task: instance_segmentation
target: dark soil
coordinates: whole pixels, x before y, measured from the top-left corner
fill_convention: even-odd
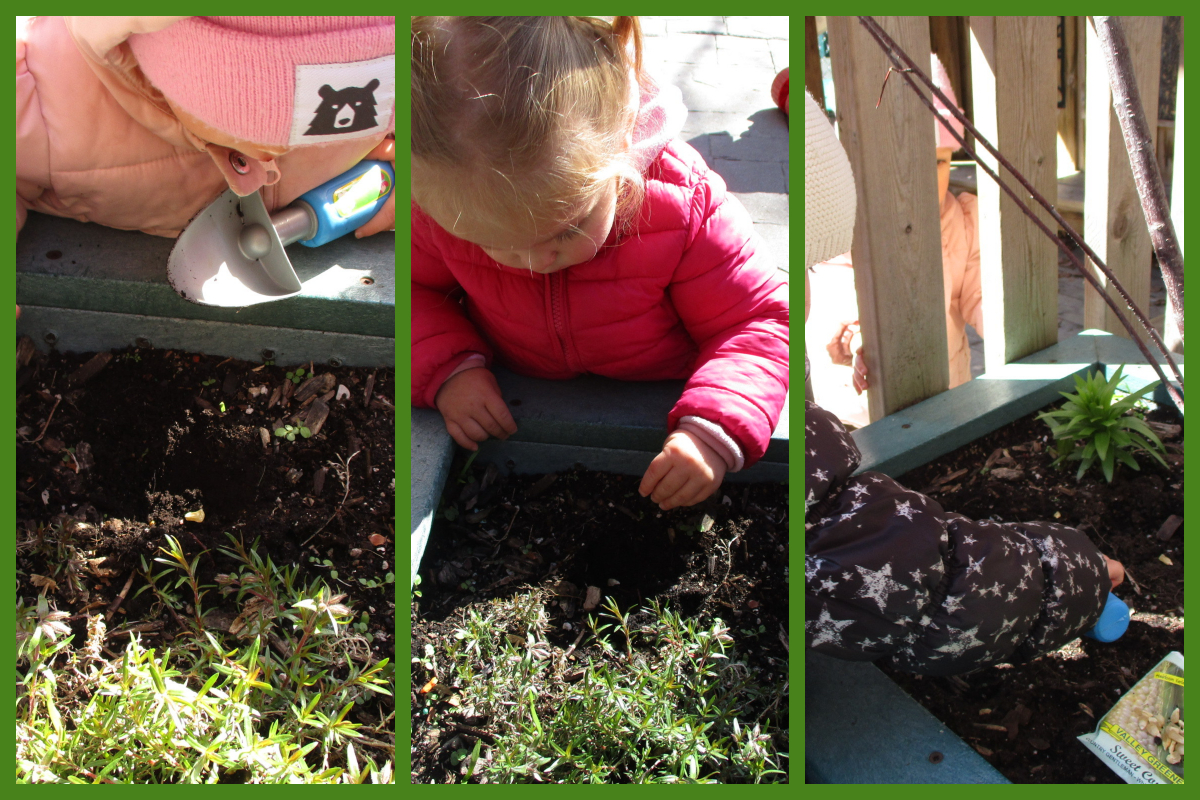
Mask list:
[[[728,484],[702,505],[662,512],[636,492],[640,478],[581,470],[542,476],[501,476],[495,467],[456,482],[462,464],[456,464],[422,564],[422,597],[414,599],[412,611],[412,652],[419,655],[429,643],[441,659],[446,649],[438,644],[453,634],[470,608],[482,610],[491,599],[540,588],[559,601],[548,604],[550,646],[559,653],[578,642],[575,652],[582,661],[601,652],[588,635],[578,640],[585,598],[586,588],[594,585],[623,609],[639,607],[656,598],[693,617],[708,621],[718,616],[729,626],[734,648],[746,658],[762,684],[783,686],[787,683],[788,557],[788,486],[777,484]],[[464,717],[444,702],[424,715],[419,693],[428,676],[414,664],[412,695],[412,771],[414,783],[448,783],[460,780],[451,742],[475,745],[471,730],[487,732],[493,720]],[[770,712],[778,749],[787,751],[787,702]],[[542,720],[551,720],[563,697],[542,696],[537,710]],[[437,675],[450,674],[449,664],[438,663]]]
[[[375,657],[394,659],[394,585],[384,578],[394,572],[394,375],[393,371],[319,367],[309,390],[284,376],[291,368],[145,348],[98,355],[40,354],[27,341],[18,347],[17,401],[17,593],[28,601],[38,595],[42,577],[54,581],[48,596],[59,610],[70,611],[73,633],[84,638],[88,614],[103,612],[127,589],[107,624],[113,635],[126,624],[141,624],[148,645],[167,645],[184,632],[178,617],[147,620],[153,593],[146,590],[140,562],[150,563],[171,534],[191,559],[202,553],[198,568],[203,584],[236,565],[216,548],[229,546],[228,531],[277,564],[298,563],[304,582],[321,578],[336,592],[345,592],[355,615],[368,610]],[[314,422],[321,403],[328,407],[328,417],[312,437],[286,441],[272,432],[298,414]],[[377,695],[355,712],[368,727],[393,714],[393,699]],[[239,610],[218,605],[233,601],[212,590],[205,599],[214,628]],[[86,567],[54,561],[67,544],[86,557]],[[203,522],[184,521],[184,514],[203,509]],[[349,463],[349,492],[338,473]],[[360,579],[377,582],[378,588],[366,588]],[[350,392],[338,400],[339,385]]]
[[[1014,783],[1121,783],[1125,782],[1075,739],[1094,730],[1098,721],[1133,684],[1172,650],[1184,651],[1184,566],[1182,525],[1165,542],[1156,535],[1171,515],[1184,516],[1183,425],[1173,411],[1157,410],[1148,416],[1149,420],[1181,426],[1175,436],[1161,436],[1168,448],[1168,470],[1143,453],[1138,458],[1140,473],[1119,466],[1111,485],[1095,470],[1076,483],[1073,468],[1066,472],[1052,468],[1047,426],[1030,415],[902,477],[904,484],[926,492],[950,511],[1000,521],[1052,521],[1083,529],[1104,554],[1123,563],[1128,575],[1116,592],[1133,610],[1132,623],[1123,637],[1109,644],[1082,638],[1037,661],[1022,665],[1002,664],[967,675],[948,678],[923,678],[885,669],[898,684],[915,697]],[[1002,480],[993,473],[996,467],[1023,471],[1020,480]],[[991,730],[984,725],[999,725],[1007,730]]]

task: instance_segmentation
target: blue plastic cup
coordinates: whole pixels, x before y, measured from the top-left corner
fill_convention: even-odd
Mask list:
[[[1110,592],[1100,618],[1096,625],[1083,635],[1101,642],[1111,642],[1116,640],[1124,634],[1128,627],[1130,619],[1130,614],[1128,606],[1114,594]]]

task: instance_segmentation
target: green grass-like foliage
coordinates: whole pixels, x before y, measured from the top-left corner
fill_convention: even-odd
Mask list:
[[[1115,466],[1118,461],[1135,470],[1141,469],[1133,455],[1134,450],[1144,450],[1165,466],[1162,454],[1165,450],[1160,439],[1146,424],[1134,407],[1137,402],[1157,386],[1157,381],[1114,402],[1117,387],[1122,379],[1123,365],[1107,381],[1101,371],[1090,373],[1086,379],[1075,376],[1076,393],[1059,392],[1068,400],[1060,409],[1039,414],[1038,418],[1046,422],[1056,440],[1056,467],[1072,461],[1080,461],[1075,479],[1080,479],[1094,463],[1099,465],[1107,482],[1112,482]]]
[[[102,609],[89,617],[86,642],[73,642],[67,612],[54,609],[44,594],[31,606],[18,597],[16,612],[16,783],[132,784],[213,783],[290,784],[390,783],[394,767],[388,755],[376,761],[365,754],[391,751],[367,734],[380,735],[349,718],[350,712],[374,693],[389,694],[391,670],[387,660],[376,661],[361,634],[350,627],[354,613],[321,582],[302,583],[296,566],[279,566],[236,540],[221,552],[239,562],[235,573],[216,575],[215,584],[201,584],[196,569],[200,556],[190,560],[170,535],[156,566],[143,561],[142,572],[154,597],[150,620],[170,612],[188,626],[167,648],[146,648],[139,635],[121,636],[107,630]],[[241,612],[225,632],[207,623],[203,603],[213,589],[233,600]]]
[[[778,747],[773,717],[787,707],[786,687],[760,685],[753,677],[755,671],[738,657],[727,627],[718,619],[702,623],[654,602],[635,613],[622,612],[610,598],[588,623],[596,650],[580,664],[579,672],[565,679],[546,642],[548,623],[542,597],[537,593],[494,602],[488,614],[471,608],[449,644],[456,686],[462,687],[464,707],[491,719],[490,727],[501,731],[492,745],[456,753],[465,780],[492,783],[757,783],[785,781],[787,754]]]

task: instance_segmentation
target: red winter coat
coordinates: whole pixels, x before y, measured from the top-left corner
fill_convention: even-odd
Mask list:
[[[682,396],[669,415],[668,426],[672,431],[683,416],[696,416],[721,425],[741,446],[747,467],[762,457],[778,419],[788,387],[788,289],[785,275],[760,254],[749,215],[692,147],[673,139],[645,171],[645,200],[633,233],[618,239],[614,231],[595,259],[545,276],[499,265],[477,246],[452,236],[412,205],[412,405],[430,408],[443,381],[470,353],[482,353],[525,375],[562,381],[587,372],[625,380],[688,379]]]

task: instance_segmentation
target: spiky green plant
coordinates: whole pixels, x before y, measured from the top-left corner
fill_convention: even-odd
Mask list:
[[[1106,380],[1102,372],[1090,373],[1086,379],[1075,376],[1076,393],[1059,392],[1068,400],[1060,409],[1039,414],[1038,418],[1046,422],[1056,440],[1056,467],[1071,461],[1080,461],[1075,479],[1080,479],[1094,463],[1098,463],[1106,480],[1111,483],[1117,460],[1136,471],[1140,468],[1133,454],[1137,450],[1145,451],[1165,466],[1163,444],[1134,407],[1140,399],[1157,387],[1158,382],[1152,383],[1114,402],[1116,391],[1122,379],[1123,364]]]

